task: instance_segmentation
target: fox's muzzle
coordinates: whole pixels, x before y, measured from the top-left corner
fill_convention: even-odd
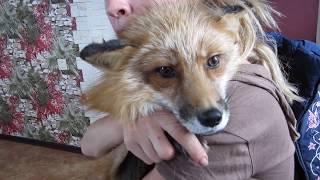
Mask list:
[[[216,104],[208,107],[194,107],[189,104],[189,105],[182,106],[178,112],[178,119],[184,127],[186,127],[188,131],[195,134],[202,135],[209,135],[217,132],[223,129],[226,125],[229,119],[229,113],[228,106],[226,102],[222,100],[219,100]]]

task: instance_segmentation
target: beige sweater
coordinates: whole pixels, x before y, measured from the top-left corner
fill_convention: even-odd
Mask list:
[[[217,134],[206,137],[210,147],[208,152],[209,158],[209,165],[206,167],[201,167],[188,160],[181,156],[177,156],[175,159],[157,164],[157,168],[163,177],[168,180],[236,180],[259,179],[272,180],[293,180],[294,170],[294,154],[295,148],[292,140],[296,139],[298,135],[295,131],[296,121],[292,111],[284,96],[278,90],[271,79],[271,75],[263,66],[250,64],[242,65],[238,72],[229,84],[228,90],[230,114],[230,120],[225,130]]]

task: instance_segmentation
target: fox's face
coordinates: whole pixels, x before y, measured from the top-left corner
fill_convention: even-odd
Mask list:
[[[89,62],[105,69],[106,73],[101,83],[88,92],[87,101],[90,106],[96,109],[107,112],[116,117],[126,121],[134,120],[140,116],[148,114],[156,109],[163,108],[172,112],[180,122],[190,131],[196,134],[211,134],[224,128],[228,121],[228,107],[226,97],[227,82],[234,73],[241,60],[243,52],[239,37],[239,27],[240,22],[235,12],[228,14],[220,10],[215,11],[200,3],[183,3],[158,7],[137,20],[125,31],[119,35],[119,39],[99,44],[91,44],[82,51],[81,56]]]

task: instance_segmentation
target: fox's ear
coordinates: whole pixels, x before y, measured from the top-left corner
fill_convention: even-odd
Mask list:
[[[128,45],[123,41],[119,40],[112,40],[108,41],[104,41],[102,44],[94,43],[90,44],[83,49],[80,53],[80,57],[84,60],[91,64],[100,68],[104,68],[110,70],[116,70],[120,68],[120,67],[128,62],[128,60],[132,54],[134,48],[132,46]]]

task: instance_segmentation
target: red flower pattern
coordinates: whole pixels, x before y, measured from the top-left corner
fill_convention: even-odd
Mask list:
[[[35,42],[31,43],[28,42],[27,39],[22,39],[21,46],[22,44],[22,50],[23,48],[26,52],[26,60],[30,61],[35,58],[37,54],[50,49],[53,39],[53,31],[50,23],[45,22],[45,15],[48,10],[49,7],[47,2],[45,1],[40,4],[34,7],[34,13],[36,18],[37,24],[40,30],[40,36],[38,37],[37,38]]]
[[[40,4],[34,7],[34,13],[36,18],[37,24],[40,29],[40,36],[36,40],[36,42],[32,44],[28,43],[26,39],[22,39],[22,47],[26,52],[26,60],[31,61],[35,58],[37,54],[50,49],[52,44],[53,38],[53,31],[50,23],[45,22],[45,15],[48,11],[49,7],[47,2],[45,1]],[[49,95],[49,100],[45,106],[41,106],[38,100],[33,100],[32,104],[37,113],[37,118],[40,122],[49,116],[49,115],[58,114],[63,111],[63,93],[55,89],[56,83],[57,85],[58,75],[54,74],[49,74],[46,82],[48,87]],[[35,92],[33,97],[38,97],[37,92]]]
[[[0,37],[0,79],[6,78],[10,77],[12,70],[12,65],[13,67],[11,60],[9,56],[4,53],[4,49],[6,48],[6,38],[2,37]]]
[[[59,132],[61,133],[56,134],[55,139],[56,142],[62,144],[68,143],[67,142],[70,137],[70,133],[63,131],[64,132]]]
[[[49,74],[48,74],[46,82],[47,84],[49,95],[49,99],[46,105],[44,106],[39,104],[38,100],[33,101],[32,104],[34,107],[37,113],[37,119],[40,121],[44,120],[46,118],[50,115],[56,114],[60,114],[63,112],[64,106],[64,101],[63,94],[62,92],[55,89],[55,85],[56,85],[59,78],[58,75],[54,74],[55,73],[51,73]],[[34,97],[38,97],[38,93],[37,95],[36,91]]]

